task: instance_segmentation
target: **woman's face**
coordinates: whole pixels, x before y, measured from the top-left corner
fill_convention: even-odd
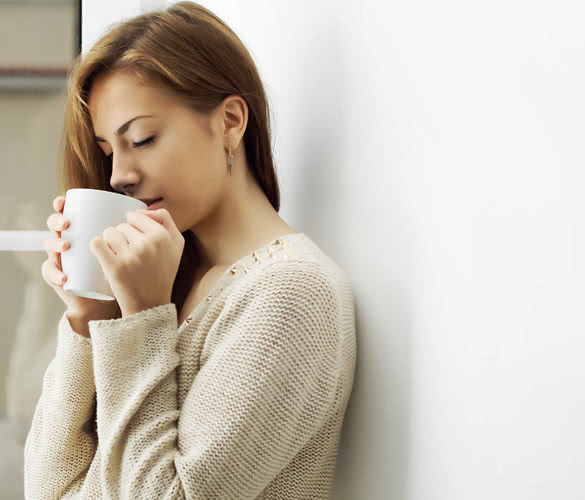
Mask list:
[[[224,187],[226,155],[220,128],[221,122],[217,113],[204,117],[187,108],[183,103],[153,86],[143,85],[133,76],[121,72],[98,76],[91,89],[88,103],[97,143],[106,156],[112,155],[112,175],[109,184],[118,192],[139,199],[150,199],[163,198],[159,207],[168,209],[181,232],[193,228],[214,209],[221,197]]]

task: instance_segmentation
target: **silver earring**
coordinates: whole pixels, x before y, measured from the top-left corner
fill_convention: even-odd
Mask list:
[[[229,175],[232,175],[233,161],[233,156],[231,152],[231,145],[230,143],[229,150],[228,163]]]

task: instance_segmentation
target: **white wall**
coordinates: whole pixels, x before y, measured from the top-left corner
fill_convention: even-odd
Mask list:
[[[151,10],[155,10],[166,6],[166,0],[126,0],[122,1],[116,0],[82,0],[82,53],[87,52],[90,47],[97,41],[107,27],[124,19],[132,17]]]
[[[408,2],[350,1],[290,2],[211,0],[203,3],[234,28],[251,51],[268,89],[274,117],[274,146],[283,194],[281,215],[293,227],[310,235],[352,278],[356,298],[358,329],[358,363],[355,389],[346,419],[337,470],[336,500],[407,500],[573,500],[585,498],[585,392],[583,388],[585,343],[583,311],[585,234],[582,223],[585,177],[583,139],[585,126],[583,9],[578,1],[536,2],[513,0],[473,3],[453,0]]]

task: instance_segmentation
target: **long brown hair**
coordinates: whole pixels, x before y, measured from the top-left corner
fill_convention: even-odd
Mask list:
[[[264,88],[253,59],[237,35],[216,15],[198,3],[182,1],[166,9],[148,13],[109,26],[108,30],[86,54],[80,54],[74,59],[68,79],[64,126],[59,163],[61,193],[73,188],[89,188],[115,192],[110,183],[113,165],[96,143],[88,105],[88,99],[92,83],[99,74],[120,71],[129,72],[143,82],[154,84],[179,99],[196,112],[206,115],[211,112],[228,96],[236,94],[244,98],[248,106],[248,122],[243,139],[246,158],[251,172],[276,211],[280,209],[280,193],[272,155],[269,110]],[[178,272],[173,285],[171,300],[180,311],[193,284],[199,249],[196,236],[189,230],[182,233],[185,238],[185,245]]]

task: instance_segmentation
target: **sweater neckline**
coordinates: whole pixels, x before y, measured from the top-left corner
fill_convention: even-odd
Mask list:
[[[286,260],[290,257],[289,249],[294,246],[297,241],[308,237],[304,232],[296,232],[282,235],[246,255],[239,258],[226,269],[220,276],[206,297],[199,302],[179,327],[180,331],[184,329],[200,312],[202,308],[226,286],[233,280],[236,275],[249,272],[253,266],[261,263],[265,261]]]

